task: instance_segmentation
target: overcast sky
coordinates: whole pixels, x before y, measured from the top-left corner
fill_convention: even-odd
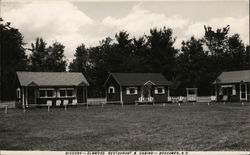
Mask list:
[[[165,26],[173,29],[173,34],[177,39],[174,47],[180,48],[181,41],[188,39],[193,35],[198,38],[202,37],[204,33],[203,25],[208,25],[214,28],[221,28],[230,25],[230,34],[239,33],[244,43],[249,45],[249,4],[248,0],[240,1],[204,1],[200,2],[196,1],[162,1],[154,2],[147,1],[143,2],[139,1],[107,2],[68,1],[64,0],[58,1],[50,1],[32,0],[20,2],[3,0],[1,3],[1,15],[4,20],[11,22],[13,26],[19,29],[24,36],[24,41],[28,44],[25,46],[30,46],[31,42],[34,42],[36,37],[43,37],[49,45],[54,41],[60,42],[66,46],[65,53],[67,59],[71,60],[77,46],[83,43],[88,47],[98,45],[100,40],[108,36],[114,38],[115,33],[124,30],[128,31],[132,37],[136,37],[149,33],[150,28],[161,28]]]

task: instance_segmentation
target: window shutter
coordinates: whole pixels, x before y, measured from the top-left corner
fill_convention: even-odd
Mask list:
[[[136,87],[135,90],[135,94],[139,93],[138,92]]]
[[[129,88],[126,88],[126,94],[130,94]]]
[[[60,90],[59,89],[55,92],[57,93],[57,97],[60,97]]]
[[[154,92],[156,94],[158,94],[158,90],[157,87],[155,87]]]
[[[165,87],[162,87],[162,94],[165,94]]]

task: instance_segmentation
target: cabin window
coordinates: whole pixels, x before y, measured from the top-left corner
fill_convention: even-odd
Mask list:
[[[135,87],[128,87],[126,93],[126,94],[131,95],[137,94],[137,88]]]
[[[42,98],[50,97],[54,97],[54,89],[40,89],[39,92],[39,96]]]
[[[108,89],[108,93],[111,94],[115,93],[115,88],[112,86],[111,85]]]
[[[163,87],[156,87],[155,90],[155,94],[165,94],[165,88]]]
[[[221,90],[222,88],[221,92],[221,95],[236,95],[235,85],[222,85],[221,88],[222,86]]]
[[[53,97],[53,90],[47,90],[47,97]]]
[[[59,90],[60,94],[60,97],[72,97],[73,95],[73,88],[63,88]]]
[[[67,96],[73,96],[73,90],[67,90]]]
[[[60,97],[65,97],[66,95],[66,90],[60,90]]]
[[[45,97],[46,95],[45,90],[40,90],[40,97]]]

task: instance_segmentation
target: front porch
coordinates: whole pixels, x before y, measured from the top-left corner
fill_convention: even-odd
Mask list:
[[[78,87],[44,87],[32,86],[29,86],[25,87],[17,88],[17,98],[16,103],[18,107],[26,108],[28,107],[51,106],[58,107],[66,105],[73,105],[82,104],[86,103],[87,98],[86,100],[87,92],[86,87],[76,86]]]

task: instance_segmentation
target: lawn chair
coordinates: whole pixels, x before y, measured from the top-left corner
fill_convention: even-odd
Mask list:
[[[63,100],[63,105],[66,106],[67,106],[69,102],[67,101],[69,100]]]
[[[61,104],[61,100],[56,100],[56,106],[60,106]]]
[[[46,104],[48,107],[48,112],[50,112],[50,108],[52,105],[52,101],[51,100],[47,100],[46,103]]]
[[[51,100],[47,100],[46,102],[47,106],[52,106],[52,101]]]
[[[67,106],[69,102],[67,101],[69,100],[63,100],[63,104],[65,108],[65,112],[67,110]]]
[[[76,106],[77,104],[77,100],[75,99],[73,100],[72,101],[72,105]]]
[[[226,95],[223,96],[223,101],[227,101],[228,100],[228,96]]]

